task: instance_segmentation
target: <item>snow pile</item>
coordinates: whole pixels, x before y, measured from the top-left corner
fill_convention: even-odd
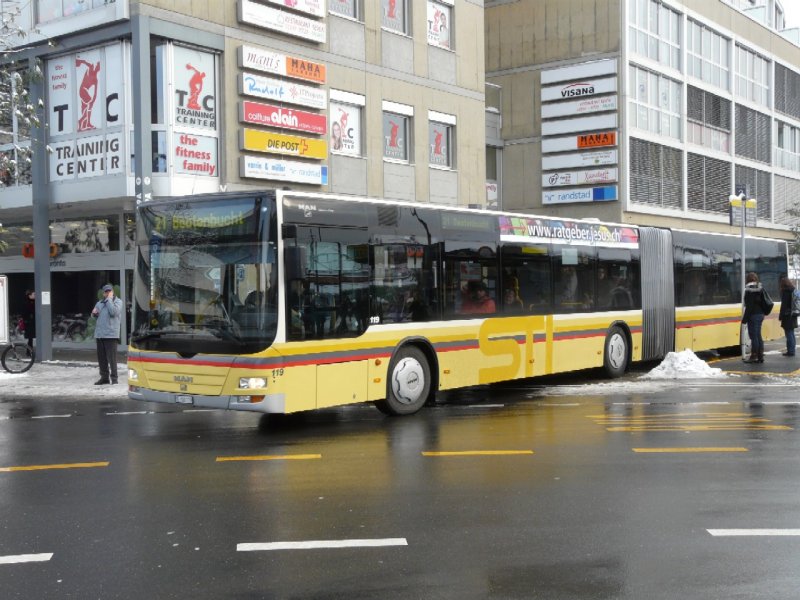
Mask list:
[[[710,367],[707,363],[697,357],[692,351],[687,349],[680,352],[669,352],[660,365],[656,367],[646,374],[641,376],[640,379],[690,379],[723,378],[727,375],[719,368]]]

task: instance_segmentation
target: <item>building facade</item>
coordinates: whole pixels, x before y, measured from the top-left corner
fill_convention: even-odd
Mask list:
[[[33,127],[13,111],[5,116],[0,146],[17,167],[0,174],[0,272],[9,276],[11,318],[22,306],[24,289],[34,288],[34,260],[30,259],[36,218],[49,224],[51,298],[54,343],[91,343],[91,324],[85,322],[103,284],[110,281],[128,299],[132,278],[136,203],[164,196],[277,187],[460,205],[485,204],[485,141],[484,116],[483,2],[476,0],[38,0],[28,2],[1,0],[2,11],[21,10],[16,22],[27,34],[15,56],[20,75],[1,83],[11,90],[24,79],[45,107],[41,127]]]
[[[738,233],[729,223],[729,195],[742,190],[757,203],[758,223],[752,234],[790,239],[795,217],[789,213],[800,193],[800,48],[793,39],[796,30],[783,30],[783,11],[778,0],[491,0],[486,3],[486,39],[487,81],[502,87],[502,172],[499,176],[503,208],[655,226]]]

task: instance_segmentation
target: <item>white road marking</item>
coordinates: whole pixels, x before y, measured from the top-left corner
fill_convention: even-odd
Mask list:
[[[154,411],[130,411],[126,412],[112,412],[104,413],[108,416],[124,416],[139,415],[154,414]]]
[[[367,547],[408,546],[406,538],[385,538],[383,539],[356,539],[334,540],[325,540],[290,542],[250,543],[243,543],[237,544],[237,551],[243,552],[250,551],[288,550],[305,549],[338,548]]]
[[[187,413],[191,413],[210,412],[215,412],[219,409],[185,409],[181,412]]]
[[[40,554],[28,554],[16,555],[0,556],[0,564],[9,564],[33,562],[42,562],[49,561],[52,557],[54,553],[42,553]]]
[[[31,419],[39,419],[60,418],[69,418],[73,416],[72,414],[63,414],[61,415],[48,415],[32,416]]]
[[[713,536],[722,537],[745,536],[800,536],[800,529],[706,529]]]

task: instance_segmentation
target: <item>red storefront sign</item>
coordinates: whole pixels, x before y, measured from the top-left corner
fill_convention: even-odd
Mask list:
[[[327,132],[327,119],[324,115],[245,100],[240,103],[240,122],[278,128],[287,129],[322,135]]]

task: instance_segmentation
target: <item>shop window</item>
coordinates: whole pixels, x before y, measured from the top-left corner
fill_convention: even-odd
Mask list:
[[[408,19],[408,0],[381,0],[381,22],[383,27],[390,30],[404,34],[409,34]]]
[[[353,156],[362,156],[362,106],[348,103],[331,101],[329,109],[330,127],[330,149],[332,153]]]
[[[395,160],[405,162],[409,162],[409,145],[410,117],[405,115],[383,111],[383,155],[385,159]]]
[[[92,219],[57,221],[51,222],[50,227],[51,242],[57,245],[61,254],[72,253],[82,253],[119,251],[119,218],[115,216],[104,219]]]
[[[453,130],[453,126],[448,124],[434,121],[429,121],[428,135],[429,137],[429,165],[434,166],[441,167],[449,169],[453,167],[452,152]]]
[[[453,9],[450,2],[434,0],[428,0],[427,5],[427,41],[429,45],[437,46],[446,49],[452,49],[452,13]]]
[[[351,18],[357,20],[361,20],[361,9],[359,0],[329,0],[329,11],[330,13]]]

